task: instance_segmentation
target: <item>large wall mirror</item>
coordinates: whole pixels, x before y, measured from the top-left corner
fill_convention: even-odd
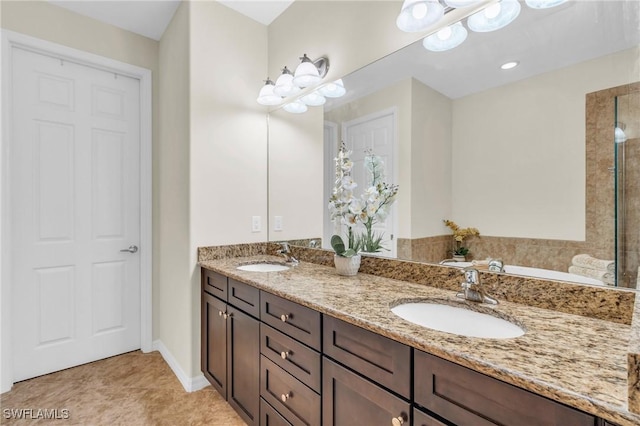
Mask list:
[[[476,227],[481,235],[464,241],[470,250],[469,259],[501,258],[516,274],[535,274],[534,269],[561,272],[557,279],[588,283],[567,272],[575,255],[586,254],[602,260],[615,260],[614,279],[603,282],[633,288],[637,286],[640,254],[640,140],[639,1],[571,1],[553,9],[535,10],[523,6],[520,16],[506,28],[488,33],[470,32],[465,43],[446,52],[430,52],[419,41],[342,78],[348,94],[298,116],[277,109],[269,114],[269,240],[305,243],[318,238],[327,249],[329,236],[336,230],[328,220],[327,205],[334,177],[333,157],[341,140],[351,146],[365,133],[374,151],[383,150],[388,161],[387,181],[399,185],[399,193],[386,232],[390,249],[380,255],[433,263],[450,258],[454,239],[442,219],[450,219],[462,227]],[[501,64],[517,60],[517,67],[502,71]]]

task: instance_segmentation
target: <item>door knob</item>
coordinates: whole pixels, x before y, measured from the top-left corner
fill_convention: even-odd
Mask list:
[[[130,248],[120,250],[120,252],[124,252],[135,253],[138,251],[138,247],[136,245],[132,245],[128,247]]]

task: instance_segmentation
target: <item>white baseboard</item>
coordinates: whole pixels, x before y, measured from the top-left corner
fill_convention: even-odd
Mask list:
[[[174,373],[186,391],[191,392],[197,391],[211,385],[202,374],[194,377],[189,377],[185,372],[165,345],[159,340],[154,340],[152,346],[153,350],[159,351],[162,356]]]

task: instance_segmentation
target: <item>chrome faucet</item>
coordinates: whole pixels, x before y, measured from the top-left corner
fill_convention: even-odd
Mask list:
[[[299,263],[299,261],[295,258],[291,252],[289,243],[287,242],[281,242],[280,244],[282,248],[281,249],[277,251],[277,253],[282,255],[287,263],[290,263],[295,265]]]
[[[462,269],[465,278],[465,282],[461,283],[463,291],[456,294],[457,297],[470,301],[481,303],[498,304],[497,300],[487,295],[481,283],[480,276],[478,270],[470,267]]]
[[[488,270],[494,272],[504,272],[504,264],[502,260],[503,259],[490,259],[488,265]]]

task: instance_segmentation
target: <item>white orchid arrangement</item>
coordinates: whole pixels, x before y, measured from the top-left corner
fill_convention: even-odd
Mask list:
[[[373,232],[373,225],[379,221],[384,221],[388,215],[390,207],[397,197],[398,185],[393,185],[384,182],[384,161],[369,150],[365,156],[364,167],[369,172],[370,184],[358,198],[354,194],[354,190],[357,186],[350,175],[354,164],[350,158],[351,152],[342,144],[336,159],[336,178],[332,196],[329,202],[329,208],[332,220],[340,218],[342,224],[347,226],[347,234],[348,244],[337,248],[344,249],[340,254],[334,245],[337,254],[345,256],[354,255],[360,251],[369,252],[379,252],[384,248],[381,243],[383,234]],[[354,228],[363,228],[365,232],[354,233]]]

